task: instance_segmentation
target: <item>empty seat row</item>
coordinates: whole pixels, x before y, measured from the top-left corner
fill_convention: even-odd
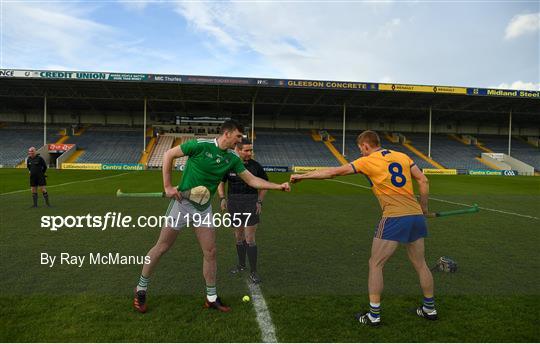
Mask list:
[[[129,130],[100,130],[89,128],[79,136],[70,136],[65,143],[72,143],[77,144],[77,148],[85,151],[77,160],[77,162],[84,163],[137,163],[141,156],[143,149],[143,139],[141,131]],[[144,142],[148,143],[148,137]]]
[[[43,146],[44,134],[43,129],[38,127],[32,127],[26,128],[21,126],[15,127],[17,128],[9,127],[0,128],[0,165],[7,167],[15,166],[22,162],[26,158],[28,148],[32,146],[36,147],[38,149]],[[54,143],[61,137],[58,133],[59,129],[55,128],[47,128],[47,143]]]
[[[254,145],[255,159],[263,165],[268,166],[339,166],[339,161],[333,156],[325,145],[320,142],[316,142],[312,139],[311,134],[308,130],[257,130]]]

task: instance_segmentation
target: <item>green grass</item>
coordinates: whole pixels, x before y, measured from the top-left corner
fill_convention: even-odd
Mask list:
[[[539,220],[486,210],[477,214],[429,220],[430,233],[425,254],[430,264],[443,254],[454,258],[460,265],[456,274],[435,273],[437,307],[441,320],[434,323],[423,321],[409,313],[421,300],[417,279],[401,248],[385,267],[385,290],[382,307],[384,326],[377,329],[365,328],[354,322],[352,314],[367,307],[367,264],[373,232],[380,216],[379,205],[370,190],[332,181],[308,181],[294,186],[293,193],[270,192],[264,204],[262,219],[257,236],[260,255],[260,273],[264,280],[262,288],[280,341],[348,342],[415,341],[460,342],[538,342],[540,263],[538,249],[540,245]],[[30,209],[31,197],[27,189],[28,175],[23,169],[0,169],[0,248],[2,287],[0,298],[0,341],[32,342],[39,341],[109,342],[125,341],[256,342],[262,339],[252,305],[240,302],[248,290],[244,280],[227,274],[227,269],[235,264],[234,240],[230,229],[218,229],[218,293],[234,308],[231,314],[203,311],[204,283],[201,271],[202,255],[192,230],[183,230],[172,250],[164,256],[153,275],[149,291],[149,312],[142,316],[131,309],[132,291],[141,269],[136,265],[96,265],[47,267],[40,264],[40,252],[78,254],[118,252],[125,255],[144,255],[158,237],[158,230],[133,228],[99,230],[83,228],[63,229],[53,232],[39,226],[42,215],[103,215],[110,210],[127,215],[162,215],[167,207],[167,199],[117,199],[114,192],[119,188],[131,192],[161,191],[161,175],[159,171],[130,172],[65,170],[48,172],[49,193],[54,207],[44,208]],[[540,179],[531,177],[462,176],[430,176],[431,190],[434,198],[537,217],[540,209]],[[431,210],[452,210],[461,206],[431,200]],[[367,182],[359,175],[338,180],[366,186]],[[270,174],[272,181],[286,181],[288,174]]]

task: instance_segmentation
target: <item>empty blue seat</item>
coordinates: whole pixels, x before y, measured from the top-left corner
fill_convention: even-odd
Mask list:
[[[311,136],[309,130],[265,130],[261,129],[256,131],[256,139],[254,143],[255,159],[264,166],[340,166],[339,162],[322,142],[315,142]]]
[[[513,137],[511,141],[511,156],[532,166],[537,170],[540,170],[540,149],[529,144],[517,138]],[[497,153],[503,153],[508,154],[508,136],[502,135],[480,135],[476,137],[483,145]]]
[[[43,129],[37,126],[8,126],[0,129],[0,164],[9,167],[15,166],[21,162],[26,158],[28,148],[32,146],[36,147],[38,150],[43,144]],[[47,143],[54,143],[61,137],[58,134],[59,128],[47,128]]]
[[[143,150],[142,143],[142,130],[103,130],[88,128],[81,136],[71,136],[65,143],[73,143],[77,144],[77,148],[85,151],[77,160],[77,162],[84,163],[137,163]],[[147,137],[146,143],[149,141]]]

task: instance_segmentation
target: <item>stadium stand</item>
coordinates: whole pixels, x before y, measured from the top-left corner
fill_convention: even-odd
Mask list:
[[[354,132],[346,132],[345,141],[345,158],[350,161],[353,161],[360,157],[360,152],[357,146],[355,141],[358,133]],[[343,141],[343,137],[342,132],[328,132],[335,140],[333,144],[340,153],[344,151],[342,149]]]
[[[410,156],[420,168],[434,168],[436,167],[419,157],[402,145],[398,143],[393,143],[385,137],[384,133],[380,133],[381,144],[383,148],[397,151],[402,152]],[[356,143],[356,139],[359,133],[360,132],[354,132],[346,132],[345,148],[345,152],[347,160],[353,161],[360,157],[361,155],[360,151]],[[341,153],[342,149],[342,137],[343,137],[341,132],[332,132],[331,134],[335,139],[334,145]]]
[[[8,166],[15,166],[22,162],[27,157],[27,149],[32,146],[33,146],[39,149],[43,144],[43,129],[37,126],[7,126],[0,129],[0,143],[1,147],[0,152],[0,165]],[[60,129],[58,128],[47,128],[47,139],[48,143],[54,143],[61,137],[58,133]]]
[[[164,134],[166,135],[160,135],[157,143],[152,152],[147,165],[148,168],[161,168],[163,165],[163,156],[166,151],[172,147],[179,145],[191,139],[195,139],[195,136],[178,136],[170,135]],[[188,158],[188,156],[176,159],[174,163],[175,168],[178,168],[182,165],[184,165]],[[213,139],[215,137],[197,136],[196,138]]]
[[[513,137],[511,143],[511,156],[532,166],[537,170],[540,170],[540,149],[525,142],[518,138]],[[508,136],[496,135],[477,135],[477,140],[487,148],[497,153],[508,153]]]
[[[72,143],[77,144],[77,149],[81,149],[85,152],[78,158],[76,162],[81,163],[137,163],[141,155],[142,149],[141,144],[142,134],[140,130],[122,130],[118,128],[94,128],[90,127],[81,136],[70,136],[66,143]]]
[[[175,168],[179,169],[178,168],[186,163],[188,158],[189,157],[185,156],[175,160],[174,164]],[[181,145],[182,144],[189,140],[194,139],[193,137],[179,137],[181,138],[176,138],[176,139],[173,144],[173,146]],[[196,137],[199,138],[206,138],[204,139],[213,138],[211,137]]]
[[[257,129],[254,143],[255,159],[264,166],[339,166],[339,163],[322,142],[316,142],[312,139],[311,134],[308,130],[283,130]]]
[[[148,161],[147,166],[151,168],[161,168],[163,163],[163,156],[166,151],[171,148],[175,138],[171,136],[160,135]]]
[[[256,159],[262,164],[268,166],[336,166],[340,164],[323,143],[315,141],[308,130],[283,129],[279,130],[265,129],[258,129],[255,141]],[[84,153],[75,161],[83,163],[88,162],[111,163],[136,163],[141,155],[141,131],[115,127],[89,127],[79,136],[71,136],[63,143],[75,143]],[[43,142],[43,131],[39,125],[12,125],[0,127],[0,164],[6,167],[19,165],[24,159],[29,146],[41,147]],[[485,169],[489,167],[476,160],[483,151],[476,146],[465,144],[446,134],[432,134],[431,157],[446,168],[467,169]],[[182,136],[160,135],[148,159],[148,168],[162,168],[163,153],[173,146],[194,138],[190,135]],[[536,170],[540,170],[540,149],[529,144],[522,139],[515,136],[512,140],[512,156],[533,166]],[[507,153],[508,138],[503,135],[480,135],[476,138],[485,147],[495,152]],[[382,147],[403,152],[411,156],[420,168],[435,168],[430,163],[421,158],[401,144],[389,141],[383,132],[381,135]],[[346,131],[345,156],[350,162],[361,156],[356,144],[357,131]],[[427,156],[428,149],[428,133],[402,133],[415,148]],[[48,143],[55,143],[61,138],[60,127],[47,128]],[[330,131],[334,146],[340,153],[342,150],[342,131]],[[186,158],[175,160],[176,169],[185,163]]]
[[[458,169],[484,169],[489,168],[475,159],[481,156],[481,150],[474,145],[466,145],[451,138],[445,134],[432,134],[431,155],[433,159],[447,168]],[[427,155],[428,153],[429,138],[427,133],[403,133],[407,140],[411,141],[414,146],[424,154]]]

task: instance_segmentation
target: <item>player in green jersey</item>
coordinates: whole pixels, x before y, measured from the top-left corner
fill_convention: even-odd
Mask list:
[[[146,255],[151,259],[149,263],[144,265],[135,291],[134,306],[137,311],[144,313],[147,309],[146,296],[150,275],[161,257],[174,243],[180,229],[186,226],[190,220],[192,225],[197,225],[197,219],[204,219],[209,218],[210,222],[195,227],[195,231],[204,256],[203,263],[203,273],[206,284],[206,298],[203,306],[225,312],[230,311],[230,307],[223,304],[217,295],[216,286],[216,270],[217,272],[215,233],[212,222],[213,217],[211,203],[211,199],[224,175],[230,170],[234,171],[250,186],[257,189],[280,190],[290,192],[289,183],[276,184],[257,177],[252,174],[245,168],[243,163],[233,150],[236,144],[242,140],[243,134],[243,126],[234,120],[230,120],[223,123],[220,136],[215,139],[204,139],[192,140],[169,150],[164,154],[163,163],[163,181],[165,194],[172,199],[166,214],[176,220],[166,224],[162,229],[157,242]],[[210,198],[205,204],[198,204],[182,198],[180,192],[189,190],[198,186],[205,186],[210,192]],[[185,156],[189,157],[185,166],[179,187],[174,187],[171,182],[171,169],[173,160]]]

